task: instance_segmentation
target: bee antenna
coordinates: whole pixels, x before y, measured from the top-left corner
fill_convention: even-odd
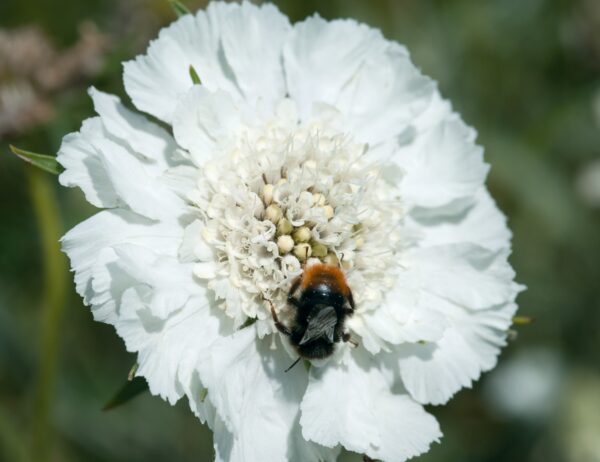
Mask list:
[[[283,372],[287,373],[289,371],[300,361],[301,357],[299,357]]]

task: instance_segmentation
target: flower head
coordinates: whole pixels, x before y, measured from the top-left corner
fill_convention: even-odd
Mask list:
[[[383,39],[380,32],[350,20],[327,22],[316,15],[293,26],[273,5],[211,3],[207,10],[183,17],[162,31],[143,56],[124,64],[124,85],[136,108],[166,122],[168,130],[123,106],[118,98],[90,89],[98,117],[86,120],[79,132],[66,136],[58,157],[65,169],[60,183],[81,188],[88,201],[104,210],[71,230],[62,243],[72,262],[77,288],[97,320],[113,324],[129,350],[138,354],[138,374],[146,377],[151,391],[172,403],[186,395],[194,413],[214,430],[217,460],[335,460],[341,446],[383,461],[401,461],[425,452],[441,435],[437,421],[423,409],[423,404],[441,404],[493,366],[516,308],[514,301],[519,290],[508,262],[510,232],[484,185],[488,168],[472,131],[440,96],[434,83],[415,68],[403,46]],[[289,327],[296,308],[287,299],[293,281],[315,262],[341,268],[354,295],[354,309],[343,326],[351,342],[336,341],[334,355],[284,371],[299,356],[288,338],[275,327],[274,315]],[[195,85],[190,69],[202,79]]]

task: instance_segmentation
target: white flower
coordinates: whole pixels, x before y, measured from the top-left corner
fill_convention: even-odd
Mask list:
[[[129,351],[138,353],[138,374],[146,378],[152,392],[173,403],[185,395],[197,416],[214,430],[217,459],[233,461],[335,460],[341,446],[376,459],[399,462],[424,452],[442,436],[436,420],[421,407],[425,404],[442,404],[494,366],[516,307],[514,301],[519,289],[509,264],[510,232],[484,185],[488,169],[473,132],[440,96],[433,81],[420,74],[401,45],[385,40],[380,32],[350,20],[327,22],[316,15],[294,26],[272,5],[212,3],[205,11],[183,17],[161,32],[146,54],[124,64],[124,85],[136,108],[166,122],[168,130],[123,106],[117,97],[90,90],[98,116],[84,122],[80,132],[66,136],[58,157],[65,170],[59,179],[63,185],[81,187],[88,201],[104,210],[71,230],[62,241],[72,263],[77,289],[97,320],[114,325]],[[342,267],[355,298],[356,310],[345,327],[360,346],[339,342],[329,360],[283,372],[297,357],[287,338],[274,329],[269,300],[286,323],[294,309],[285,302],[292,281],[307,264],[321,260]],[[190,65],[201,78],[201,85],[192,85]]]

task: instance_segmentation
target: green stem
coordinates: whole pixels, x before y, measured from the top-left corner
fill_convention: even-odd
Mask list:
[[[10,414],[9,412],[1,408],[0,409],[0,459],[18,462],[28,462],[28,454],[25,443],[19,430],[15,422],[15,416]]]
[[[26,172],[34,212],[37,221],[43,259],[44,292],[40,333],[38,376],[35,384],[34,397],[31,456],[34,461],[42,461],[51,459],[51,429],[50,420],[54,391],[60,342],[60,327],[66,299],[67,279],[67,268],[66,261],[60,250],[59,241],[62,229],[52,177],[43,172],[28,168]]]

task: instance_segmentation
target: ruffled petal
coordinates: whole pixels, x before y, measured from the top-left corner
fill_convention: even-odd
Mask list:
[[[242,4],[214,2],[208,5],[207,14],[210,21],[220,29],[222,47],[227,61],[235,76],[235,81],[247,101],[262,101],[271,106],[286,94],[282,60],[282,48],[287,36],[292,29],[287,17],[280,13],[276,6],[269,3],[259,6],[244,1]]]
[[[108,259],[102,255],[103,251],[122,244],[135,244],[152,250],[160,255],[171,256],[176,256],[183,235],[183,231],[177,222],[165,220],[157,222],[145,218],[126,210],[116,209],[102,211],[71,229],[61,240],[63,250],[69,257],[71,261],[71,267],[74,272],[77,292],[82,296],[86,304],[91,303],[92,298],[99,294],[92,288],[92,280],[94,276],[94,269],[98,266],[106,265]],[[91,309],[95,312],[102,307],[98,304]],[[108,295],[107,302],[112,299],[114,307],[114,296]],[[110,288],[110,282],[106,280],[106,286]],[[111,316],[115,316],[114,309]]]
[[[62,240],[63,248],[71,260],[78,291],[90,305],[96,319],[115,325],[118,333],[124,340],[129,351],[138,352],[138,374],[146,377],[152,392],[174,403],[191,386],[193,372],[200,350],[204,350],[218,335],[221,325],[219,316],[208,311],[205,288],[193,279],[191,265],[181,264],[176,258],[183,231],[176,221],[154,222],[128,211],[115,209],[101,212],[72,229]]]
[[[171,135],[163,128],[149,121],[145,117],[126,108],[118,97],[99,91],[92,86],[89,90],[89,94],[93,101],[95,110],[100,117],[103,125],[109,135],[130,146],[133,151],[149,161],[146,165],[149,169],[154,163],[155,167],[155,174],[160,174],[172,164],[172,156],[177,146]]]
[[[344,86],[335,105],[347,118],[350,130],[358,140],[374,145],[381,142],[396,138],[411,127],[414,121],[428,106],[436,86],[432,80],[422,75],[412,63],[409,54],[403,46],[393,42],[387,42],[384,50],[380,53],[369,55],[349,83]]]
[[[405,344],[394,347],[386,360],[397,365],[399,375],[404,385],[414,399],[422,403],[444,404],[458,391],[464,387],[470,387],[473,381],[477,380],[482,372],[492,369],[495,365],[497,356],[505,342],[506,334],[517,306],[512,302],[482,310],[473,311],[465,309],[432,296],[429,303],[443,311],[450,325],[446,330],[442,339],[435,342],[420,344]]]
[[[330,363],[325,367],[311,369],[309,385],[301,405],[301,424],[305,438],[327,446],[341,444],[347,449],[386,462],[400,462],[427,451],[433,441],[438,441],[441,435],[437,421],[406,394],[392,392],[388,381],[382,372],[364,354],[357,351],[347,365]]]
[[[233,141],[233,136],[240,124],[241,118],[238,107],[227,93],[219,90],[213,93],[201,86],[195,86],[186,93],[181,99],[173,117],[173,128],[175,138],[180,146],[188,150],[195,164],[200,166],[215,153],[217,147],[224,148]]]
[[[136,375],[146,377],[151,393],[159,396],[173,404],[187,392],[192,389],[192,382],[198,357],[218,339],[220,326],[219,318],[211,312],[206,300],[202,297],[193,297],[178,311],[166,319],[162,320],[155,317],[143,299],[143,291],[138,287],[130,287],[123,295],[120,308],[121,313],[115,324],[117,332],[124,340],[128,351],[138,353],[138,367]],[[204,407],[200,396],[190,396],[197,409]],[[207,411],[201,410],[199,415],[205,415]]]
[[[192,264],[181,262],[175,257],[161,255],[148,248],[135,244],[120,244],[112,247],[115,254],[115,260],[110,264],[130,279],[143,286],[144,290],[137,293],[143,300],[152,316],[159,319],[165,319],[172,313],[179,309],[194,295],[206,295],[206,288],[193,277]]]
[[[349,84],[369,57],[380,54],[387,44],[378,30],[370,28],[353,20],[338,20],[327,22],[316,14],[302,22],[295,24],[283,51],[286,76],[290,96],[298,103],[301,117],[305,119],[310,115],[314,103],[320,102],[335,105],[344,87]]]
[[[507,225],[505,216],[498,208],[486,188],[481,188],[477,194],[473,205],[453,216],[429,213],[422,209],[413,212],[406,217],[407,228],[420,237],[419,246],[423,247],[470,242],[494,251],[506,247],[511,238],[511,233]]]
[[[391,160],[405,172],[400,182],[402,196],[409,208],[417,207],[422,208],[463,207],[472,203],[473,198],[485,182],[489,166],[483,162],[483,150],[474,143],[475,132],[464,124],[460,118],[454,114],[447,117],[429,129],[422,132],[409,143],[399,148]],[[451,210],[445,213],[452,214],[456,211]]]
[[[68,135],[63,141],[57,160],[66,168],[59,178],[61,184],[72,187],[77,186],[81,188],[90,202],[100,207],[113,207],[123,205],[140,214],[153,219],[175,214],[181,210],[183,203],[168,187],[161,182],[159,177],[163,169],[153,160],[146,159],[139,153],[132,149],[130,145],[110,135],[105,128],[103,119],[99,117],[85,121],[80,133]],[[134,138],[139,135],[132,127],[121,125],[120,130],[124,133],[130,133]]]
[[[422,291],[441,297],[458,305],[473,309],[480,309],[502,304],[514,300],[521,287],[512,282],[515,274],[507,259],[509,251],[505,250],[492,251],[470,243],[463,243],[423,248],[412,249],[408,255],[421,281],[420,286]]]
[[[280,51],[290,27],[287,19],[272,5],[257,6],[247,3],[240,5],[213,1],[206,11],[199,11],[195,16],[185,15],[171,25],[160,32],[158,39],[151,43],[146,54],[124,64],[124,81],[126,90],[137,108],[170,123],[179,98],[193,86],[189,70],[192,65],[202,81],[202,85],[212,91],[220,89],[232,95],[236,100],[243,97],[273,102],[285,94]]]
[[[110,208],[118,205],[119,199],[111,180],[104,167],[101,154],[92,144],[92,140],[98,133],[102,133],[103,127],[99,117],[94,117],[84,121],[79,132],[67,134],[63,139],[56,160],[66,169],[59,177],[59,184],[68,187],[79,187],[83,192],[87,201],[97,207]]]
[[[301,366],[284,373],[291,360],[280,345],[274,350],[270,348],[270,340],[257,341],[257,329],[253,326],[240,330],[231,336],[221,339],[208,350],[198,364],[198,371],[208,391],[207,399],[214,405],[227,430],[223,434],[215,427],[215,445],[221,459],[229,461],[290,460],[335,460],[335,453],[307,442],[300,441],[292,432],[298,416],[300,401],[306,387],[307,375]],[[312,453],[315,458],[305,458]]]
[[[381,305],[376,309],[352,318],[348,321],[348,326],[361,337],[361,342],[367,350],[373,354],[377,354],[381,349],[389,350],[388,343],[395,344],[410,342],[434,341],[441,338],[447,325],[444,315],[426,306],[422,306],[419,302],[419,281],[414,272],[405,271],[400,273],[394,287],[387,293]]]
[[[139,56],[134,60],[124,63],[124,79],[125,89],[138,109],[153,115],[166,122],[170,123],[179,97],[185,93],[193,84],[189,70],[192,65],[202,80],[202,85],[212,90],[221,89],[239,98],[240,93],[235,81],[235,77],[223,55],[218,24],[213,24],[206,12],[200,11],[195,15],[185,15],[166,28],[160,31],[158,39],[151,42],[146,55]]]

